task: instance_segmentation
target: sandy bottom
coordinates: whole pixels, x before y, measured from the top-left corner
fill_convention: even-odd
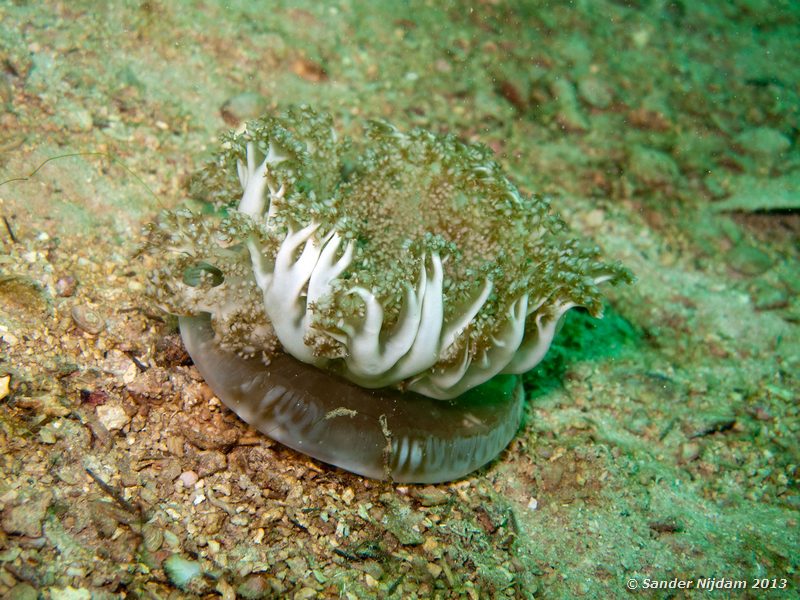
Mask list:
[[[800,337],[798,89],[800,12],[793,3],[740,0],[733,2],[586,2],[570,9],[489,1],[432,10],[428,4],[298,2],[267,9],[248,2],[204,2],[184,11],[178,3],[6,2],[0,8],[0,302],[0,597],[61,599],[118,598],[445,598],[612,597],[673,579],[697,586],[758,585],[797,592]],[[172,319],[142,294],[154,258],[138,256],[142,228],[164,208],[200,204],[186,194],[186,180],[216,145],[217,135],[244,119],[299,101],[331,112],[342,131],[358,136],[363,119],[384,116],[403,128],[422,126],[488,145],[521,189],[550,195],[567,223],[635,271],[638,283],[611,291],[604,321],[571,317],[546,361],[526,377],[526,426],[497,461],[462,481],[438,486],[397,486],[365,479],[318,463],[261,436],[223,407],[187,359]]]

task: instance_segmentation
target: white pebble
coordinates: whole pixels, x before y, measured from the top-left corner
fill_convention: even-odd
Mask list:
[[[97,407],[96,412],[98,419],[108,431],[120,430],[129,423],[130,419],[122,407],[114,404],[105,404]]]
[[[199,478],[197,473],[193,471],[186,471],[181,474],[179,478],[181,482],[185,488],[192,488],[198,480]]]

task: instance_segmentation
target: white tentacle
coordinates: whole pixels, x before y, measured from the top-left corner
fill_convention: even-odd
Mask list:
[[[296,232],[289,232],[275,257],[274,269],[268,285],[263,289],[265,308],[278,338],[286,351],[300,361],[317,364],[320,360],[313,355],[312,348],[304,343],[305,336],[307,331],[305,291],[322,250],[319,244],[312,237],[319,224],[313,223]],[[302,244],[303,248],[297,260],[293,259]]]
[[[571,308],[578,305],[573,302],[564,302],[555,306],[555,313],[553,317],[545,321],[542,314],[536,317],[536,332],[525,339],[517,351],[502,372],[512,374],[519,374],[529,371],[543,359],[550,346],[555,335],[560,318]]]
[[[508,317],[499,333],[493,339],[493,344],[474,360],[470,360],[468,351],[464,351],[465,358],[455,366],[441,372],[433,371],[409,384],[409,389],[431,397],[444,399],[456,397],[469,389],[487,381],[501,371],[512,358],[523,340],[527,311],[528,295],[526,294],[513,303],[509,311]]]

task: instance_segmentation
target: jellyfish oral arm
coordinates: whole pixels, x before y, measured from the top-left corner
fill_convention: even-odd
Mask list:
[[[254,142],[248,142],[246,152],[246,164],[242,161],[237,161],[237,169],[240,182],[244,191],[238,207],[239,211],[255,218],[260,217],[264,214],[266,199],[266,192],[269,188],[269,205],[267,209],[267,221],[274,212],[275,201],[283,197],[285,189],[283,185],[276,187],[269,175],[269,167],[284,161],[285,157],[274,150],[273,145],[270,145],[267,154],[259,164],[258,155]]]

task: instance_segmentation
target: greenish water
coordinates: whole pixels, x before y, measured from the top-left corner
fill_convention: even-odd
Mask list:
[[[719,597],[795,597],[798,589],[798,372],[800,155],[798,151],[800,11],[796,2],[692,2],[644,0],[627,2],[110,2],[7,2],[0,9],[0,182],[0,289],[0,595],[18,598],[192,597],[393,598],[611,598],[633,593],[689,598],[717,585]],[[174,321],[146,298],[147,281],[164,264],[141,252],[142,228],[166,208],[208,209],[209,192],[191,178],[219,146],[218,137],[242,122],[301,102],[331,114],[339,134],[362,140],[365,120],[384,117],[405,132],[418,127],[488,146],[505,173],[525,193],[547,196],[575,236],[596,242],[606,259],[626,264],[638,278],[634,285],[608,288],[603,321],[572,311],[544,362],[524,377],[527,400],[524,427],[496,462],[457,483],[425,487],[379,484],[318,463],[257,435],[221,406],[183,356]]]

